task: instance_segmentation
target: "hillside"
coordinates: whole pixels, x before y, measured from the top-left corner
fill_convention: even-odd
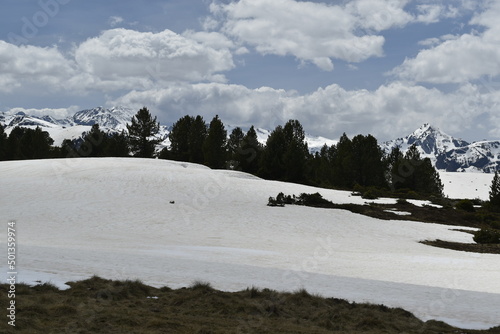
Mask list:
[[[203,166],[159,160],[125,159],[73,159],[59,160],[0,162],[0,191],[2,216],[17,221],[19,249],[22,253],[18,278],[29,283],[49,280],[61,286],[64,282],[84,279],[94,275],[115,279],[140,279],[152,286],[178,288],[189,285],[196,280],[210,281],[215,288],[230,291],[242,290],[252,286],[291,291],[305,288],[310,292],[327,296],[404,308],[423,320],[438,319],[463,328],[486,328],[499,325],[497,311],[500,307],[498,256],[457,252],[423,245],[418,241],[438,239],[459,242],[471,242],[472,236],[467,233],[452,231],[454,227],[405,221],[384,221],[341,210],[329,210],[301,207],[270,208],[266,206],[268,198],[282,191],[288,194],[320,192],[326,198],[336,203],[364,203],[363,199],[344,192],[262,180],[247,174],[228,171],[213,171]],[[389,199],[380,199],[380,203],[395,203]]]

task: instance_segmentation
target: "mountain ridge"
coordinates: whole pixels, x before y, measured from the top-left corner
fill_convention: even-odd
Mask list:
[[[479,141],[470,143],[466,141],[449,135],[429,123],[425,124],[407,136],[380,143],[380,146],[385,153],[389,153],[393,148],[399,147],[404,154],[412,145],[416,145],[422,157],[429,158],[436,169],[451,172],[479,172],[490,173],[500,169],[500,141]],[[126,125],[135,114],[135,110],[122,106],[118,106],[111,108],[98,107],[79,111],[73,115],[62,119],[57,119],[49,115],[37,116],[19,112],[12,114],[0,111],[0,124],[6,127],[6,132],[10,133],[11,129],[17,126],[33,128],[39,126],[49,133],[54,140],[56,145],[61,145],[64,139],[78,140],[91,129],[92,125],[98,124],[103,131],[110,133],[119,133],[127,130]],[[331,146],[339,141],[321,137],[306,135],[306,141],[312,153],[318,152],[324,144]],[[160,125],[161,148],[171,145],[168,136],[172,127]],[[256,128],[259,142],[264,144],[271,131],[266,129]],[[230,131],[235,126],[226,126],[229,135]]]

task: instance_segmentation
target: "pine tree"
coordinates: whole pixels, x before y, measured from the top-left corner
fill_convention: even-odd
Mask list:
[[[129,139],[133,154],[135,157],[148,158],[152,158],[155,151],[155,146],[161,141],[155,137],[159,132],[159,124],[156,117],[153,119],[148,109],[145,107],[138,111],[136,115],[132,117],[131,124],[127,124],[127,128],[129,133]]]
[[[386,182],[391,186],[392,190],[395,190],[402,178],[398,175],[399,173],[399,169],[402,161],[404,157],[399,147],[394,147],[391,152],[386,158],[386,163],[387,168],[386,175]]]
[[[384,187],[386,186],[384,173],[386,169],[382,151],[374,137],[370,135],[365,136],[361,135],[357,135],[352,140],[352,168],[353,182],[365,187],[369,186]]]
[[[47,131],[42,131],[40,127],[34,129],[15,127],[11,132],[7,140],[7,148],[6,159],[9,160],[42,159],[49,158],[52,156],[52,146],[54,142]]]
[[[262,155],[259,173],[263,178],[275,180],[284,180],[285,174],[284,154],[287,146],[283,127],[279,125],[271,133],[268,138]]]
[[[443,186],[439,174],[433,166],[431,160],[427,158],[422,159],[416,145],[412,145],[405,154],[403,158],[399,158],[398,162],[392,161],[393,165],[392,168],[393,170],[391,186],[393,190],[400,189],[406,189],[428,195],[443,196]],[[390,159],[395,160],[399,154],[397,150]]]
[[[243,130],[239,127],[235,127],[232,131],[227,142],[228,157],[232,169],[241,170],[239,159],[239,152],[241,151],[241,147],[244,136]]]
[[[92,127],[90,131],[83,138],[83,143],[81,149],[85,150],[87,154],[84,156],[91,157],[102,157],[106,156],[106,152],[108,143],[108,135],[101,130],[100,129],[99,124],[95,123]]]
[[[105,148],[105,153],[104,151],[105,156],[110,157],[129,157],[130,153],[129,143],[128,138],[124,131],[120,132],[122,133],[112,135],[108,137],[107,142],[108,142]]]
[[[489,197],[489,198],[491,206],[496,209],[500,209],[500,177],[498,171],[495,172],[490,188]]]
[[[208,167],[216,169],[222,169],[226,167],[227,149],[226,151],[227,132],[222,122],[216,114],[210,123],[207,137],[203,145],[203,150],[205,163]]]
[[[202,116],[198,115],[192,121],[189,133],[189,161],[195,163],[202,164],[204,161],[204,157],[203,146],[208,134],[207,125],[204,120]]]
[[[170,147],[171,159],[178,161],[183,161],[190,162],[190,146],[191,126],[194,121],[193,117],[189,116],[184,116],[174,123],[171,131],[169,134],[169,138],[171,143]]]
[[[338,187],[347,188],[352,188],[354,185],[353,169],[352,154],[352,142],[346,134],[344,133],[340,138],[336,146],[336,152],[335,157],[333,163],[333,185]]]
[[[258,141],[258,137],[254,127],[252,125],[243,138],[239,149],[237,153],[237,160],[242,171],[247,173],[256,174],[258,173],[260,161],[263,149],[262,144]]]
[[[306,169],[309,158],[309,152],[307,144],[305,141],[305,133],[302,126],[298,120],[289,120],[283,129],[286,145],[283,159],[285,171],[285,181],[292,182],[302,183],[306,181]]]
[[[7,158],[7,136],[4,131],[4,127],[0,124],[0,161],[6,160]]]
[[[207,136],[207,125],[201,116],[194,117],[186,115],[173,124],[169,137],[171,143],[169,151],[162,152],[162,158],[169,158],[178,161],[183,161],[197,163],[204,163],[203,145]]]

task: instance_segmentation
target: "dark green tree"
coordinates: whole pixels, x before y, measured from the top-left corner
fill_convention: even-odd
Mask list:
[[[286,171],[285,169],[284,156],[287,146],[286,139],[283,128],[280,124],[271,133],[268,138],[262,155],[259,173],[263,178],[277,180],[284,180]]]
[[[107,143],[105,150],[105,156],[112,157],[130,157],[130,151],[128,137],[123,130],[122,132],[114,135],[108,136]]]
[[[207,125],[204,120],[202,116],[198,115],[192,121],[188,138],[189,138],[189,161],[195,163],[202,164],[204,161],[204,155],[203,146],[208,134]]]
[[[222,122],[217,115],[212,119],[209,126],[208,133],[205,141],[203,145],[203,150],[205,163],[208,167],[216,169],[222,169],[226,167],[227,151],[226,145],[227,139],[227,132]]]
[[[183,161],[197,163],[204,163],[203,145],[207,136],[207,125],[201,116],[194,117],[186,115],[173,124],[169,137],[171,143],[170,148],[161,153],[162,158],[166,158],[178,161]]]
[[[311,166],[310,171],[309,178],[312,183],[317,186],[331,188],[329,187],[333,187],[334,178],[333,171],[333,165],[336,155],[336,145],[331,145],[330,147],[325,144],[318,153],[317,151],[311,161]]]
[[[386,169],[386,181],[395,191],[395,188],[402,178],[399,176],[399,172],[400,166],[403,160],[404,156],[399,147],[395,146],[391,151],[385,158],[386,162],[385,161]]]
[[[397,169],[392,176],[392,184],[391,186],[394,190],[399,189],[408,189],[420,193],[428,195],[443,196],[443,185],[440,179],[439,174],[433,166],[431,160],[427,158],[422,159],[416,145],[412,145],[401,160],[397,164]]]
[[[190,162],[190,140],[191,127],[194,121],[193,117],[186,115],[173,124],[172,129],[169,134],[169,138],[171,143],[170,147],[171,159],[178,161],[183,161]]]
[[[227,149],[229,164],[231,168],[237,170],[241,170],[240,164],[238,158],[238,154],[241,149],[241,146],[244,136],[243,130],[239,127],[237,127],[232,130],[227,143]]]
[[[357,135],[352,140],[352,150],[351,154],[352,160],[352,175],[354,184],[358,184],[364,187],[370,186],[381,187],[386,187],[385,176],[385,172],[386,168],[383,151],[378,144],[376,138],[370,135],[365,136],[361,135]]]
[[[285,171],[285,181],[292,182],[302,183],[306,182],[306,170],[309,157],[309,152],[307,144],[305,141],[305,132],[301,124],[298,120],[289,120],[285,125],[283,129],[286,145],[283,159]]]
[[[7,140],[8,138],[4,130],[4,128],[0,123],[0,161],[7,160]]]
[[[154,119],[146,107],[145,107],[138,111],[136,115],[132,117],[131,124],[127,124],[127,128],[129,133],[129,139],[132,152],[135,157],[148,158],[152,158],[155,152],[155,147],[161,141],[156,136],[159,132],[159,124],[155,115]]]
[[[333,185],[337,187],[346,188],[351,188],[354,186],[353,167],[352,146],[352,142],[344,132],[336,146],[336,152],[335,157],[333,163]]]
[[[236,162],[237,160],[241,171],[253,174],[257,174],[259,169],[259,165],[263,149],[262,144],[258,141],[258,137],[256,132],[254,126],[251,126],[247,133],[244,136],[236,153]]]
[[[490,186],[489,197],[490,204],[493,208],[498,209],[500,209],[500,177],[498,171],[496,171],[493,178],[492,182]]]
[[[84,151],[86,152],[85,156],[90,157],[103,157],[107,156],[107,147],[109,144],[108,135],[104,131],[100,130],[99,124],[94,124],[89,132],[83,136],[83,142],[80,148],[82,152]]]
[[[54,142],[47,131],[42,131],[40,127],[36,127],[36,129],[32,129],[19,127],[15,127],[11,132],[7,140],[7,148],[6,159],[11,160],[39,159],[43,159],[52,157],[52,146]]]
[[[237,127],[232,130],[230,135],[229,136],[227,143],[228,154],[229,154],[232,159],[238,150],[245,135],[240,127]]]

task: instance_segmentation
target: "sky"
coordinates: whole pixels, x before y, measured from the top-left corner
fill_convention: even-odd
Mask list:
[[[405,136],[427,122],[451,135],[470,141],[500,138],[500,1],[484,0],[340,0],[322,1],[266,0],[2,0],[0,7],[0,111],[11,112],[20,111],[63,118],[77,111],[97,107],[123,106],[138,110],[145,105],[162,125],[170,125],[184,115],[202,115],[208,123],[216,114],[228,125],[247,127],[251,125],[271,129],[292,119],[298,119],[309,134],[337,139],[342,135],[371,134],[381,141]]]

